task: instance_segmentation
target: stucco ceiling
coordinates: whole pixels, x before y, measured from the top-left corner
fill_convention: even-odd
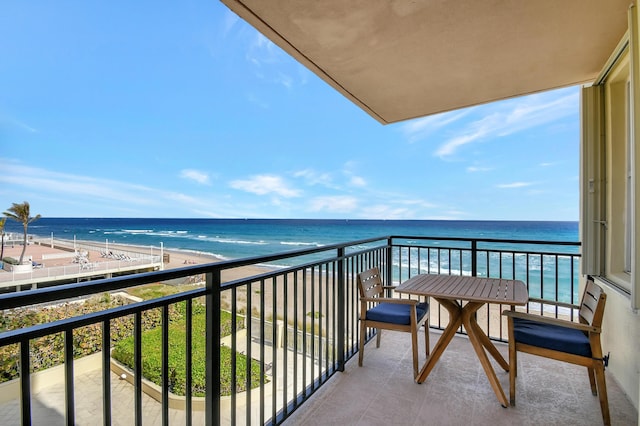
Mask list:
[[[336,89],[382,123],[390,123],[468,106],[560,87],[591,82],[597,75],[626,31],[629,0],[319,0],[221,0],[232,10]]]

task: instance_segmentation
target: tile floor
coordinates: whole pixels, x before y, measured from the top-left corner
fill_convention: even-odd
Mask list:
[[[591,394],[586,368],[525,354],[518,354],[517,403],[515,407],[503,408],[497,400],[469,342],[465,337],[455,337],[425,382],[419,385],[413,381],[409,334],[383,331],[381,348],[376,349],[373,339],[365,348],[364,367],[358,367],[356,356],[347,363],[345,371],[336,375],[286,421],[285,425],[526,425],[602,425],[602,420],[598,398]],[[607,376],[607,385],[612,425],[638,425],[638,414],[633,405],[612,377]],[[509,386],[508,375],[494,361],[493,365],[508,398]],[[498,344],[499,351],[508,359],[506,344]],[[432,332],[430,340],[433,347],[439,335]]]

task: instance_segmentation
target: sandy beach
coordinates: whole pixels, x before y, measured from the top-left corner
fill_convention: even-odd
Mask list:
[[[53,247],[43,241],[42,243],[28,243],[24,258],[26,260],[30,259],[46,268],[64,266],[73,264],[73,256],[57,258],[51,256],[69,254],[69,251]],[[170,249],[164,249],[163,253],[168,256],[168,262],[164,262],[163,266],[165,270],[200,264],[214,263],[223,260],[215,256],[203,253]],[[86,258],[93,263],[111,262],[114,259],[103,256],[105,250],[101,250],[95,242],[77,241],[77,252],[86,252]],[[161,249],[120,244],[109,244],[109,251],[117,254],[138,253],[146,255],[152,254],[159,255]],[[225,280],[231,280],[263,272],[266,268],[249,266],[232,270],[225,271]],[[5,245],[3,256],[19,259],[22,249],[22,245]],[[69,249],[73,249],[73,242],[65,242]],[[57,239],[54,244],[60,244]]]
[[[72,258],[48,258],[47,255],[64,254],[66,251],[44,244],[29,244],[25,252],[25,260],[30,258],[35,262],[41,263],[46,267],[63,266],[72,263]],[[165,250],[165,252],[170,254],[170,262],[165,264],[165,269],[172,269],[184,266],[188,264],[199,264],[220,261],[220,259],[214,256],[173,250]],[[86,249],[82,242],[76,242],[81,247],[77,251],[88,251],[88,258],[93,262],[104,262],[112,260],[102,256],[102,252],[96,248],[94,249]],[[149,249],[144,249],[140,247],[112,244],[109,251],[118,252],[136,252],[149,254]],[[18,259],[23,248],[21,245],[9,246],[5,245],[4,252],[4,257],[11,257]],[[155,254],[159,254],[157,248]]]

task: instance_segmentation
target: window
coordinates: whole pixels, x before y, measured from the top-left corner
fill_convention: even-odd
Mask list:
[[[627,126],[626,149],[625,157],[626,159],[626,172],[625,217],[625,245],[624,272],[630,275],[632,266],[632,252],[633,236],[632,232],[633,206],[632,199],[633,201],[633,166],[632,145],[634,138],[632,120],[632,94],[630,81],[627,81],[626,88],[626,120]]]
[[[634,179],[633,144],[633,101],[628,48],[625,44],[603,78],[593,86],[583,89],[582,104],[581,184],[582,204],[581,226],[583,247],[583,273],[597,275],[603,277],[627,294],[632,295],[633,244],[636,237],[633,232],[633,220],[635,197],[633,183]]]

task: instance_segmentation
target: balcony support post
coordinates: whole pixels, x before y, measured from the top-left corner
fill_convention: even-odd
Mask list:
[[[478,256],[477,247],[477,240],[473,239],[472,241],[471,239],[471,276],[477,276],[477,254]]]
[[[220,320],[221,298],[220,290],[221,282],[221,273],[220,269],[215,269],[214,271],[206,273],[206,339],[207,343],[206,348],[206,385],[205,408],[205,422],[207,426],[220,425]]]
[[[387,237],[387,245],[385,249],[385,253],[386,255],[384,261],[384,265],[380,265],[381,269],[379,270],[385,270],[386,276],[385,285],[389,286],[393,285],[393,280],[392,272],[393,262],[391,261],[392,257],[392,241],[393,241],[392,237]],[[398,277],[401,282],[402,271],[401,268],[401,263],[398,269]],[[389,293],[387,297],[391,297]],[[400,256],[400,250],[399,253]]]
[[[31,406],[30,371],[29,338],[20,341],[20,369],[21,391],[21,421],[22,425],[31,425]]]
[[[337,348],[338,364],[337,369],[342,372],[344,371],[345,359],[345,343],[346,339],[345,320],[345,297],[346,275],[347,271],[345,265],[345,247],[338,248],[338,281],[337,296],[338,302],[337,317]]]

